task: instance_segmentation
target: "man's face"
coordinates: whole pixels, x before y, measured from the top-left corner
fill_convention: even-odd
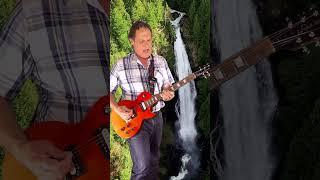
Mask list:
[[[135,33],[135,37],[132,39],[130,39],[131,44],[134,50],[138,57],[145,59],[149,58],[152,52],[152,36],[151,31],[147,28],[139,28]]]

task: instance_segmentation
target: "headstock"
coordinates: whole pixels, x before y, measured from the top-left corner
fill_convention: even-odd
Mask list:
[[[268,37],[271,39],[271,40],[275,49],[278,50],[291,50],[296,51],[294,50],[302,49],[303,52],[308,53],[310,52],[306,46],[314,42],[316,47],[320,46],[320,15],[319,11],[315,10],[314,10],[308,15],[302,15],[299,20],[295,23],[289,20],[289,18],[286,19],[288,23],[288,27],[281,30],[275,33]]]
[[[204,67],[199,68],[199,70],[193,73],[197,76],[195,77],[199,77],[201,76],[207,79],[207,78],[211,76],[210,75],[209,71],[211,67],[210,64],[207,64],[203,66]]]

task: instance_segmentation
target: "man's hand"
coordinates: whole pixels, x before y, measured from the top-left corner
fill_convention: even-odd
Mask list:
[[[168,88],[172,87],[171,86],[170,84],[166,84],[163,86],[163,90],[160,95],[161,95],[163,101],[169,101],[174,98],[174,92]]]
[[[23,164],[40,180],[63,180],[66,175],[74,168],[72,161],[72,154],[62,151],[49,142],[47,141],[28,141],[17,145],[14,154],[15,157]]]
[[[128,107],[122,106],[118,106],[115,111],[116,111],[119,116],[120,114],[120,117],[128,123],[129,121],[130,123],[131,118],[133,115],[133,110],[131,109],[126,108]]]

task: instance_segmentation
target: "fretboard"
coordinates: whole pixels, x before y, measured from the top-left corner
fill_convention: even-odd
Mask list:
[[[213,68],[210,71],[210,83],[212,90],[241,72],[256,64],[261,60],[273,53],[275,52],[275,50],[272,43],[269,38],[266,38],[262,40],[257,42],[250,47],[244,49],[232,56],[223,61],[221,64],[217,65]]]
[[[220,64],[210,69],[209,71],[211,79],[210,83],[213,89],[217,87],[224,82],[230,79],[241,72],[256,64],[261,60],[275,52],[275,48],[274,48],[272,43],[268,37],[262,40],[257,42],[250,47],[244,49],[232,56],[228,58]],[[197,76],[193,73],[174,84],[170,88],[170,90],[175,91],[197,78]],[[161,100],[162,100],[160,94],[156,94],[149,100],[144,102],[145,107],[148,108],[152,106]]]
[[[192,73],[192,74],[189,75],[176,83],[175,83],[169,88],[171,91],[175,91],[187,84],[196,78],[196,75]],[[157,95],[152,96],[152,98],[147,101],[144,102],[146,107],[147,108],[148,108],[159,102],[161,99],[162,101],[161,95],[159,94],[155,94]]]

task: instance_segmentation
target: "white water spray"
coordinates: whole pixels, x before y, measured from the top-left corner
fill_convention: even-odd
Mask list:
[[[183,147],[187,154],[182,157],[182,165],[181,170],[178,176],[170,178],[173,180],[178,180],[182,179],[189,173],[187,167],[188,162],[190,161],[191,165],[190,167],[194,170],[199,167],[199,158],[198,149],[196,145],[196,139],[197,133],[194,120],[196,115],[195,104],[195,99],[197,94],[194,81],[193,81],[179,89],[179,99],[178,103],[176,107],[176,111],[179,121],[179,136],[182,141]],[[176,73],[179,79],[180,80],[192,73],[188,57],[183,40],[182,40],[179,23],[181,19],[185,14],[171,9],[171,13],[178,13],[179,17],[171,22],[175,29],[176,37],[174,44],[174,49],[176,61]]]
[[[220,92],[221,106],[223,116],[224,132],[223,136],[225,155],[224,159],[225,163],[224,171],[220,179],[227,180],[270,180],[272,175],[273,167],[272,157],[270,153],[270,141],[271,133],[269,128],[275,112],[278,99],[274,89],[270,65],[268,61],[265,60],[256,66],[252,67],[221,86]],[[262,33],[255,10],[255,8],[251,0],[212,0],[212,7],[215,19],[214,18],[215,30],[214,37],[220,50],[221,60],[225,59],[240,50],[250,45],[255,41],[262,38]]]

